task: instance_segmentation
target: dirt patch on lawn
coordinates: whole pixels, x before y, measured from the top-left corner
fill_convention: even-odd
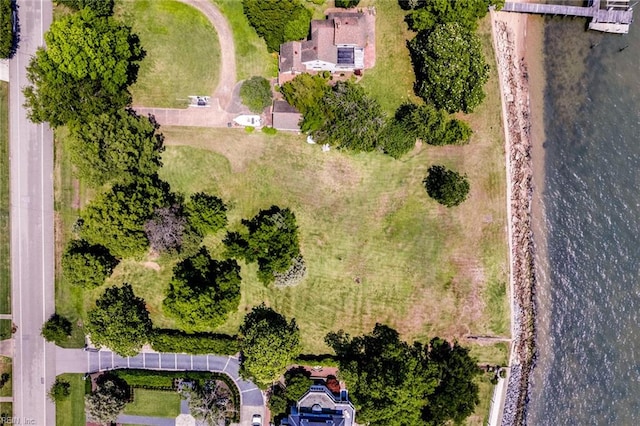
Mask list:
[[[154,270],[159,272],[161,269],[160,265],[158,263],[150,261],[147,261],[142,263],[142,265],[146,268]]]

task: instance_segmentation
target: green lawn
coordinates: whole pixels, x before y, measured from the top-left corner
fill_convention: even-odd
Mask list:
[[[141,64],[137,82],[131,88],[135,105],[162,107],[185,107],[188,103],[188,95],[209,95],[213,93],[219,78],[220,58],[220,48],[216,32],[206,17],[194,8],[174,0],[145,0],[127,1],[118,1],[116,14],[124,19],[140,37],[141,43],[147,54]]]
[[[376,8],[376,64],[374,69],[366,70],[360,84],[372,95],[377,99],[388,114],[392,114],[402,102],[409,100],[417,101],[418,98],[414,95],[413,86],[415,79],[409,53],[405,41],[412,39],[415,34],[407,28],[404,18],[407,13],[400,8],[396,0],[389,1],[385,0],[376,2],[366,1],[360,2],[363,7],[372,2]]]
[[[12,403],[2,402],[0,402],[0,417],[9,418],[13,417],[12,416]]]
[[[8,125],[9,87],[7,82],[0,82],[0,314],[7,314],[11,312],[11,288],[10,265],[10,231],[9,226],[10,204],[9,181],[9,156]]]
[[[84,399],[86,386],[85,380],[83,380],[83,374],[63,374],[58,377],[67,381],[71,384],[71,395],[67,399],[56,404],[56,426],[71,426],[84,425],[85,423]]]
[[[0,356],[0,377],[5,374],[8,374],[8,378],[3,384],[1,379],[0,384],[2,384],[2,387],[0,387],[0,397],[8,397],[12,396],[12,359],[4,356]]]
[[[501,160],[501,140],[486,139],[479,134],[470,146],[452,148],[424,147],[398,162],[380,154],[321,153],[319,147],[305,144],[302,137],[280,133],[274,137],[258,133],[251,135],[232,129],[164,128],[168,146],[161,175],[170,182],[175,190],[188,194],[202,189],[220,194],[232,207],[229,213],[231,227],[237,227],[241,218],[253,216],[259,209],[275,204],[292,208],[299,219],[302,250],[309,268],[308,279],[298,287],[282,290],[265,287],[255,277],[256,265],[242,265],[243,278],[241,308],[218,331],[235,333],[244,314],[252,306],[264,301],[297,320],[302,330],[304,351],[314,353],[327,352],[322,339],[327,332],[342,327],[353,333],[368,332],[378,320],[400,330],[407,339],[427,339],[436,335],[453,338],[469,333],[476,334],[497,333],[491,328],[493,311],[486,307],[484,294],[494,270],[506,272],[506,246],[504,238],[504,195],[501,187],[492,183],[492,173],[504,179]],[[131,283],[138,294],[146,299],[154,324],[169,327],[176,324],[163,316],[161,304],[174,261],[161,258],[156,265],[142,262],[124,261],[107,284]],[[428,199],[421,184],[427,167],[436,160],[467,172],[472,183],[470,199],[457,209],[447,209]],[[207,244],[217,256],[221,254],[221,234],[207,238]],[[89,307],[105,286],[86,294],[84,307]]]
[[[12,330],[12,321],[8,319],[4,319],[0,320],[0,340],[8,339],[11,338]]]
[[[65,283],[61,268],[61,256],[68,241],[73,235],[73,228],[78,216],[78,210],[93,193],[74,179],[72,165],[63,148],[68,136],[67,128],[62,127],[55,130],[54,141],[54,182],[55,234],[56,266],[55,278],[56,282],[55,292],[57,313],[69,319],[73,323],[72,337],[61,346],[73,348],[83,347],[85,342],[84,331],[82,327],[83,305],[83,289]]]
[[[125,406],[124,414],[135,415],[158,417],[173,418],[180,414],[180,405],[181,397],[177,392],[153,390],[134,388],[134,396],[133,401]]]
[[[252,76],[262,76],[266,78],[276,77],[277,73],[277,55],[268,53],[266,45],[263,39],[259,37],[253,28],[249,23],[243,11],[242,1],[238,0],[210,0],[218,7],[228,20],[233,32],[236,56],[237,74],[237,79],[240,81],[248,78]]]

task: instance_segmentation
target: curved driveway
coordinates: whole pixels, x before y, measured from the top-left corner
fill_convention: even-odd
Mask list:
[[[233,114],[227,112],[227,107],[231,102],[233,90],[236,83],[236,73],[235,48],[232,31],[227,20],[217,7],[207,0],[176,0],[195,8],[207,18],[216,30],[220,46],[221,56],[219,79],[217,86],[211,95],[210,108],[192,108],[180,109],[170,108],[134,107],[137,112],[142,115],[152,114],[161,125],[191,126],[206,127],[226,127],[227,122],[231,121]]]
[[[121,368],[180,371],[208,371],[224,373],[231,377],[236,384],[240,392],[241,401],[241,424],[249,424],[251,413],[261,413],[265,419],[263,394],[254,383],[241,379],[239,373],[240,364],[237,357],[212,355],[194,355],[170,353],[143,352],[133,357],[122,357],[108,350],[92,351],[85,351],[81,349],[64,349],[56,346],[56,374],[69,373],[90,373]]]

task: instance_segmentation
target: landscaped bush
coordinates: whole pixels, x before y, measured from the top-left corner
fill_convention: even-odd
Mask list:
[[[12,16],[12,0],[0,0],[0,58],[9,58],[14,52],[14,40]]]
[[[318,355],[312,354],[302,354],[293,360],[294,365],[295,364],[311,366],[336,367],[338,366],[338,361],[336,355],[326,354],[322,354]]]
[[[258,76],[255,76],[243,82],[240,91],[240,95],[243,104],[249,108],[253,113],[261,113],[265,108],[271,104],[272,100],[272,96],[271,87],[269,81],[262,77]]]
[[[67,340],[71,334],[72,328],[72,323],[66,318],[56,313],[54,313],[44,324],[41,331],[41,335],[49,342],[53,342],[57,344],[61,344]]]
[[[236,337],[222,334],[204,333],[187,334],[179,330],[161,329],[156,329],[151,338],[151,344],[153,349],[159,352],[171,352],[195,354],[204,354],[235,355],[239,350],[239,344]]]
[[[280,45],[288,41],[304,39],[309,30],[312,13],[297,0],[243,0],[243,5],[244,13],[252,27],[256,30],[257,34],[265,40],[267,47],[270,52],[279,51]]]
[[[262,132],[268,135],[273,135],[277,134],[277,129],[276,129],[272,127],[268,127],[266,126],[262,128]]]
[[[359,4],[360,0],[335,0],[335,6],[341,8],[350,8],[355,7]]]

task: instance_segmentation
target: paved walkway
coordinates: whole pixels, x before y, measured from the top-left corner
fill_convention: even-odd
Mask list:
[[[190,107],[185,109],[165,108],[156,108],[140,106],[134,106],[135,110],[141,115],[153,114],[160,125],[167,126],[223,127],[233,120],[235,114],[227,109],[231,106],[236,80],[235,48],[232,31],[226,19],[215,5],[206,0],[177,0],[198,9],[210,22],[217,32],[221,53],[220,74],[218,84],[211,94],[209,107]]]

